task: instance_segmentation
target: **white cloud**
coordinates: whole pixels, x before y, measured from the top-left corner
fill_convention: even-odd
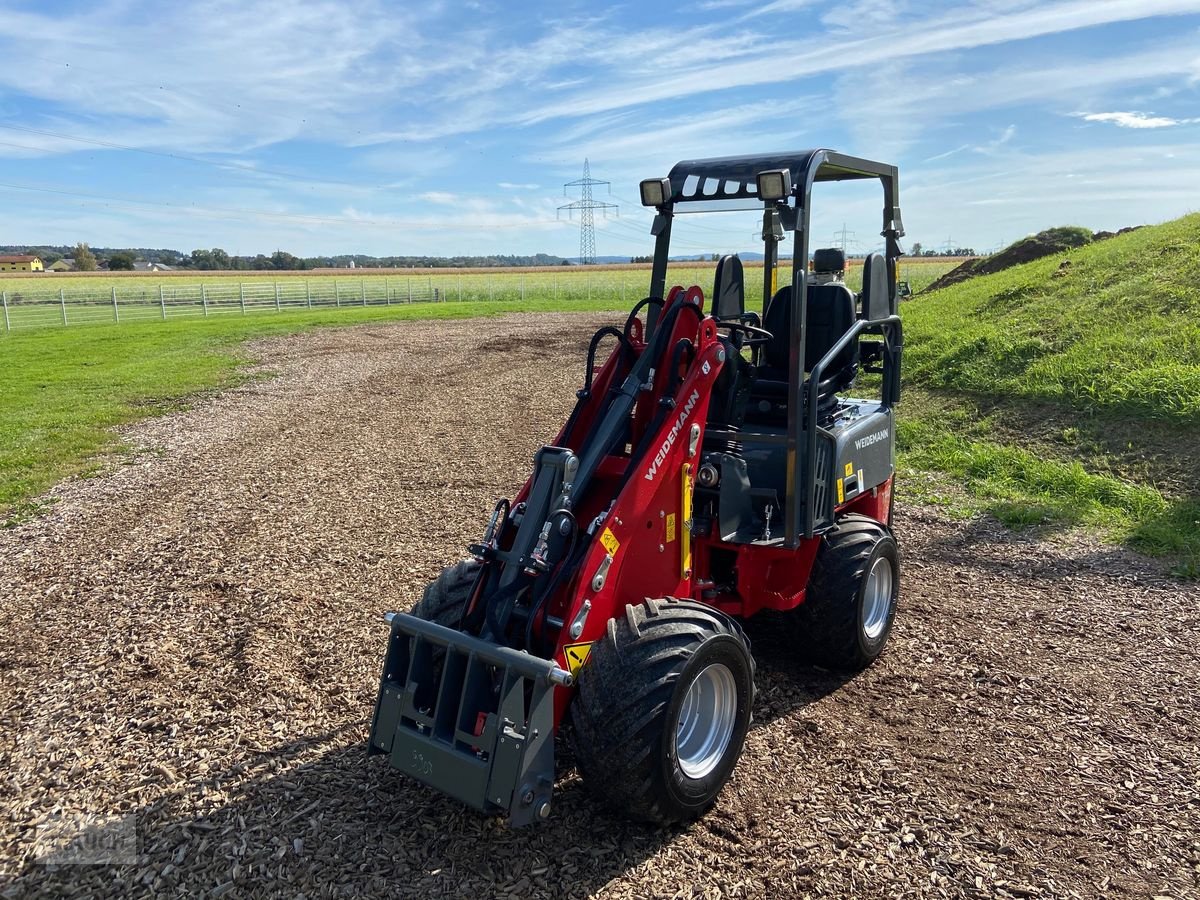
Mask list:
[[[924,159],[923,162],[929,163],[942,160],[958,154],[971,148],[971,144],[962,144],[957,147]]]
[[[1053,49],[1040,56],[1004,56],[992,68],[966,67],[959,55],[893,61],[882,66],[847,72],[837,77],[834,108],[839,111],[852,139],[851,146],[866,147],[886,158],[899,157],[912,146],[934,147],[929,162],[953,155],[952,147],[965,150],[982,145],[976,135],[962,133],[963,119],[1002,109],[1023,110],[1044,108],[1056,115],[1078,106],[1082,98],[1098,105],[1136,85],[1184,79],[1194,64],[1195,40],[1191,36],[1155,41],[1152,46],[1132,46],[1125,54],[1067,55]]]
[[[381,0],[196,0],[161,6],[146,0],[98,0],[67,12],[34,3],[0,17],[0,121],[42,128],[41,135],[0,129],[7,181],[65,184],[76,177],[81,191],[112,180],[112,191],[216,209],[323,218],[319,224],[260,217],[252,223],[273,244],[281,222],[305,237],[292,251],[335,249],[339,240],[390,250],[425,240],[424,229],[473,236],[482,223],[502,230],[488,250],[541,240],[547,209],[540,192],[574,178],[585,154],[628,211],[635,181],[681,158],[826,143],[902,164],[908,184],[972,167],[979,185],[1019,152],[1077,140],[1069,116],[1115,127],[1091,132],[1096,140],[1153,136],[1115,132],[1115,128],[1167,128],[1195,121],[1131,109],[1189,115],[1184,85],[1200,78],[1195,18],[1143,23],[1123,42],[1112,23],[1200,13],[1200,0],[969,0],[950,7],[904,0],[851,0],[835,8],[803,0],[704,0],[672,15],[634,17],[617,6],[557,20],[486,3],[468,16],[458,4],[396,4]],[[157,157],[70,142],[47,131],[132,147]],[[31,157],[75,154],[37,167]],[[1076,39],[1054,40],[1052,35],[1090,28]],[[1045,224],[1031,203],[1027,226]],[[71,211],[63,198],[57,208],[69,227]],[[180,230],[201,235],[204,222]]]
[[[854,40],[820,42],[809,39],[781,42],[771,46],[771,65],[765,65],[759,55],[751,54],[737,60],[716,64],[706,58],[704,66],[678,69],[665,76],[656,71],[654,77],[613,79],[604,88],[531,109],[517,116],[519,124],[531,124],[557,118],[582,116],[641,104],[742,87],[788,82],[812,75],[877,66],[889,61],[1006,43],[1131,20],[1200,12],[1200,0],[1113,0],[1104,4],[1087,0],[1071,0],[1067,2],[1040,5],[1016,15],[997,16],[990,10],[976,8],[948,13],[938,19],[917,21]]]
[[[1152,129],[1176,126],[1200,121],[1196,119],[1179,119],[1162,116],[1157,116],[1135,111],[1114,111],[1098,113],[1075,113],[1076,116],[1086,121],[1109,123],[1122,127],[1137,129]]]
[[[427,203],[442,205],[458,205],[465,200],[458,195],[450,192],[438,191],[429,191],[418,195],[418,199]]]

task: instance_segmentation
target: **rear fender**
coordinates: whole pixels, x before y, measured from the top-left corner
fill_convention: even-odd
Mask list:
[[[879,485],[861,494],[850,502],[836,508],[837,517],[851,513],[862,515],[875,520],[891,529],[890,517],[892,506],[892,496],[894,484],[894,474]]]

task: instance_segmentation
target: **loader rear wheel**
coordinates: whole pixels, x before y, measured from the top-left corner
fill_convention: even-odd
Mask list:
[[[624,614],[609,621],[606,636],[593,646],[587,664],[580,674],[578,694],[570,706],[572,748],[585,785],[608,805],[630,816],[662,825],[695,819],[712,805],[737,763],[750,722],[754,691],[754,664],[746,638],[736,623],[698,602],[662,598],[627,607]]]
[[[899,589],[899,553],[895,540],[883,525],[868,517],[852,514],[839,521],[836,529],[825,536],[815,561],[805,600],[792,614],[799,628],[801,641],[813,661],[828,668],[857,672],[872,663],[881,653],[890,633],[896,612]]]
[[[459,628],[481,564],[474,559],[461,561],[443,570],[436,579],[427,586],[421,599],[413,606],[411,613],[414,617],[451,628]]]

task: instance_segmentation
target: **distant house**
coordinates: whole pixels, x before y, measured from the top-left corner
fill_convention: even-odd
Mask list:
[[[57,272],[63,272],[74,271],[76,267],[75,262],[73,258],[63,258],[47,267],[46,271]]]
[[[40,272],[45,270],[41,259],[33,255],[6,255],[0,257],[0,272]]]
[[[175,271],[176,267],[156,262],[149,262],[142,260],[138,260],[134,262],[134,271],[147,272],[164,272]]]

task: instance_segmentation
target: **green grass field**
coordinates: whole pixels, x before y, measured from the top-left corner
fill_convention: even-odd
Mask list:
[[[1136,548],[1177,559],[1180,574],[1200,574],[1200,383],[1200,215],[1194,215],[955,285],[906,304],[905,396],[898,429],[905,468],[934,475],[929,493],[971,509],[986,509],[1013,526],[1049,530],[1082,524],[1096,526]]]
[[[631,291],[649,286],[649,264],[632,265],[570,266],[524,270],[516,269],[423,269],[375,271],[367,269],[300,271],[223,271],[179,270],[167,273],[142,272],[42,273],[32,275],[0,274],[0,288],[11,294],[26,292],[108,293],[114,285],[119,291],[136,290],[152,293],[160,282],[168,287],[174,282],[204,282],[212,286],[302,281],[324,282],[332,279],[345,282],[349,294],[364,279],[370,286],[387,280],[398,289],[411,282],[415,287],[430,281],[452,300],[457,300],[457,284],[463,283],[464,299],[490,299],[467,295],[483,293],[493,282],[504,300],[520,296],[522,282],[529,293],[552,293],[555,284],[560,284],[573,295],[586,290],[590,281],[596,289],[611,292],[619,291],[622,283]],[[958,261],[939,258],[902,260],[900,278],[911,282],[914,290],[919,290],[956,265]],[[670,271],[676,282],[711,284],[714,264],[710,262],[673,262]],[[761,265],[747,262],[747,292],[761,300]],[[855,286],[861,278],[861,265],[852,259],[848,282]],[[786,276],[790,268],[780,269]]]
[[[68,321],[77,324],[86,313],[106,323],[62,328],[57,304],[28,311],[11,304],[9,318],[19,324],[23,313],[53,327],[21,328],[0,334],[0,516],[8,516],[62,477],[86,470],[96,456],[116,446],[110,427],[171,408],[192,393],[232,384],[243,361],[236,348],[248,338],[314,327],[408,318],[487,316],[519,311],[627,309],[644,290],[632,287],[649,276],[645,269],[571,269],[567,274],[544,272],[463,275],[464,279],[491,279],[502,299],[355,307],[350,290],[346,307],[275,311],[273,305],[259,314],[242,316],[235,302],[213,305],[207,318],[196,307],[191,316],[161,320],[153,303],[121,310],[121,324],[111,324],[111,308],[102,303],[85,310],[81,304],[68,306]],[[139,287],[153,297],[158,275],[108,277],[54,275],[54,284],[80,283],[101,284],[101,294],[114,283]],[[672,268],[672,281],[708,285],[712,279],[712,265]],[[927,284],[952,264],[923,262],[912,267]],[[751,305],[761,309],[760,268],[746,272]],[[0,286],[16,295],[15,285],[45,283],[39,278],[3,277]],[[568,298],[554,289],[558,283],[575,285],[580,295]],[[220,274],[204,279],[208,284],[240,283]],[[429,276],[451,284],[456,275]],[[268,275],[261,275],[259,284],[275,281]],[[177,285],[185,276],[162,280]],[[594,289],[589,297],[587,281],[590,277]],[[334,276],[311,276],[317,281]]]
[[[534,298],[525,302],[417,304],[379,308],[304,311],[245,317],[226,316],[165,322],[31,330],[0,335],[0,520],[34,511],[29,500],[63,477],[86,471],[98,455],[118,447],[111,427],[172,409],[197,392],[232,385],[245,358],[237,349],[246,339],[322,326],[348,325],[366,321],[499,315],[514,311],[555,311],[562,305]],[[611,309],[611,303],[576,303],[571,308],[585,310]]]
[[[1182,575],[1200,573],[1200,498],[1194,481],[1200,462],[1196,439],[1200,424],[1200,307],[1195,289],[1200,255],[1200,217],[1193,216],[921,296],[906,304],[905,396],[899,421],[903,495],[937,500],[965,513],[986,509],[1014,527],[1048,530],[1079,525],[1096,527],[1139,549],[1172,557]],[[314,327],[406,318],[488,316],[523,310],[603,310],[625,308],[644,293],[645,269],[424,275],[445,286],[441,295],[453,297],[456,280],[486,286],[498,299],[297,310],[243,316],[227,308],[209,317],[71,328],[33,328],[0,335],[0,514],[13,518],[34,511],[31,499],[63,476],[86,471],[98,455],[116,448],[111,426],[173,408],[198,391],[225,387],[239,378],[240,344],[248,338]],[[906,263],[902,273],[918,290],[953,266],[953,261]],[[710,285],[711,267],[677,267],[668,281]],[[760,307],[759,269],[747,268],[749,306]],[[154,274],[118,280],[157,284]],[[3,278],[0,287],[9,291],[17,279]],[[244,278],[275,281],[270,273]],[[210,275],[210,285],[228,276]]]
[[[312,273],[304,272],[252,273],[203,272],[69,275],[0,276],[5,330],[124,322],[232,315],[265,314],[314,308],[402,305],[411,302],[553,302],[572,309],[578,304],[605,303],[610,308],[627,308],[648,292],[649,266],[568,267],[531,270],[419,270],[370,275],[367,269]],[[902,265],[902,275],[918,291],[955,265],[949,261],[920,260]],[[668,270],[668,283],[712,285],[714,263],[678,263]],[[761,266],[747,265],[747,304],[761,309]],[[861,267],[852,266],[847,279],[856,288],[861,278]],[[790,279],[790,269],[782,269],[780,279]]]

